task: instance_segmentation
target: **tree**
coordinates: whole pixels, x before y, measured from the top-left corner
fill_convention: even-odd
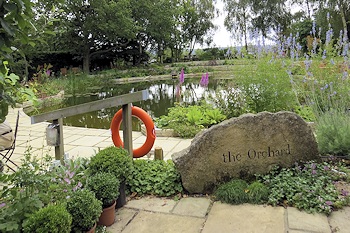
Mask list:
[[[23,44],[27,44],[30,43],[29,38],[27,31],[32,27],[30,21],[32,14],[32,9],[31,11],[32,4],[30,0],[7,0],[3,1],[0,1],[0,21],[1,25],[0,32],[0,72],[4,74],[8,71],[3,63],[5,61],[9,62],[13,61],[13,53],[18,50],[14,46],[17,40],[18,41]]]
[[[215,17],[216,9],[214,5],[216,1],[214,0],[182,0],[180,3],[181,10],[182,8],[180,19],[180,30],[182,34],[183,42],[188,45],[189,51],[189,58],[194,50],[194,46],[198,43],[202,45],[206,42],[211,42],[211,35],[208,34],[216,28],[212,21]],[[206,40],[204,39],[207,35]]]
[[[31,26],[30,21],[32,14],[31,8],[32,4],[29,0],[14,0],[10,1],[0,1],[0,22],[2,27],[0,29],[0,124],[4,121],[8,112],[8,106],[10,105],[14,106],[16,102],[20,102],[25,98],[34,98],[34,93],[29,89],[22,88],[19,84],[19,77],[12,73],[10,74],[7,67],[9,62],[13,61],[13,53],[19,50],[15,47],[17,40],[21,43],[29,43],[28,31]]]
[[[348,40],[350,36],[350,2],[347,0],[322,0],[318,1],[314,0],[313,1],[318,3],[319,8],[319,12],[325,9],[330,9],[330,11],[334,11],[338,12],[342,23],[343,29],[343,34],[345,38],[345,40]]]
[[[27,37],[27,42],[23,43],[23,41],[17,39],[13,41],[13,45],[16,49],[14,54],[13,52],[13,60],[16,62],[10,63],[9,69],[13,72],[20,76],[22,81],[27,82],[29,78],[29,69],[31,66],[29,61],[31,56],[39,51],[47,51],[51,44],[52,38],[56,37],[55,36],[54,29],[53,25],[55,21],[54,17],[52,15],[56,14],[57,10],[52,6],[62,0],[55,0],[51,1],[47,0],[42,0],[38,1],[32,1],[31,10],[32,10],[31,15],[30,23],[31,27],[26,30]]]
[[[57,6],[60,10],[58,17],[60,20],[56,28],[57,40],[55,46],[81,55],[83,62],[83,71],[89,73],[90,60],[91,56],[101,53],[107,52],[111,50],[116,49],[121,46],[126,46],[129,41],[134,38],[136,33],[131,13],[132,13],[130,1],[126,0],[67,0]]]
[[[251,23],[252,17],[251,6],[251,2],[248,0],[224,0],[225,6],[224,10],[225,10],[227,14],[225,18],[224,24],[227,30],[230,31],[239,41],[241,38],[241,34],[243,34],[244,44],[247,51],[248,51],[248,45],[247,41],[248,31],[252,26]]]
[[[176,29],[176,20],[178,16],[177,4],[177,0],[134,0],[133,4],[133,16],[138,27],[138,32],[137,37],[140,44],[143,44],[143,48],[149,45],[153,50],[157,51],[158,56],[161,61],[165,49],[171,44],[171,37],[173,33]]]
[[[329,22],[326,22],[330,19],[327,19],[326,15],[332,16],[332,26],[336,33],[339,34],[339,31],[342,30],[348,39],[350,35],[349,30],[350,32],[350,2],[347,0],[293,0],[292,3],[301,6],[301,11],[306,11],[307,16],[308,20],[315,19],[319,25],[328,25]],[[311,8],[315,9],[314,10],[314,15],[311,14]]]
[[[280,30],[282,33],[286,31],[289,26],[290,26],[292,18],[290,7],[284,0],[267,0],[263,1],[259,0],[249,0],[251,4],[251,8],[253,13],[252,24],[253,28],[257,29],[262,32],[262,36],[266,37],[270,29],[276,31]]]
[[[300,12],[304,12],[307,19],[308,17],[309,21],[312,17],[311,13],[311,9],[313,8],[315,4],[315,0],[292,0],[292,4],[295,4],[299,5],[300,9],[299,13]]]

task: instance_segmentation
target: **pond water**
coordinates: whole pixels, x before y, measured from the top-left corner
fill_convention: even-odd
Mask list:
[[[105,87],[97,91],[94,89],[94,94],[82,95],[74,95],[67,97],[59,107],[56,106],[55,109],[76,105],[128,93],[140,91],[145,89],[149,90],[149,99],[144,101],[131,103],[135,106],[141,107],[143,109],[153,118],[168,114],[169,108],[174,106],[176,102],[183,102],[194,105],[205,99],[210,95],[215,95],[215,91],[222,87],[225,87],[232,80],[222,79],[210,79],[208,86],[204,87],[200,86],[199,79],[187,79],[180,87],[177,79],[173,80],[146,82],[122,84],[117,84],[111,87]],[[115,107],[73,116],[71,117],[67,117],[63,120],[65,125],[83,127],[103,129],[109,129],[111,121],[114,115],[122,106]],[[140,131],[140,127],[139,120],[133,117],[133,130]],[[40,112],[46,112],[54,110],[53,108],[41,109]]]

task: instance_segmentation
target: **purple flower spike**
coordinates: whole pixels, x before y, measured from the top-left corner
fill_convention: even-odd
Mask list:
[[[200,86],[204,86],[205,76],[204,74],[203,74],[200,81]]]
[[[208,71],[207,73],[202,75],[202,77],[200,81],[200,86],[205,87],[207,87],[209,82],[209,76]]]
[[[179,79],[180,84],[182,84],[184,81],[185,76],[184,75],[184,69],[182,68]]]
[[[0,208],[2,208],[6,206],[6,203],[1,203],[0,206]]]

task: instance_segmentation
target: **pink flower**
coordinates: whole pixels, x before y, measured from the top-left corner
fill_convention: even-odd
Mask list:
[[[207,73],[202,75],[202,77],[200,81],[200,86],[205,87],[207,87],[209,82],[209,76],[208,71]]]
[[[6,206],[6,203],[1,203],[0,206],[0,208],[2,208]]]
[[[70,179],[71,178],[73,177],[75,173],[73,172],[71,172],[67,170],[66,173]]]
[[[179,79],[180,84],[182,84],[184,81],[184,77],[185,79],[184,74],[184,70],[182,67]]]
[[[332,201],[326,201],[325,204],[329,206],[333,205]]]
[[[344,196],[348,196],[349,194],[350,193],[346,190],[341,189],[343,190],[341,190],[341,195]]]

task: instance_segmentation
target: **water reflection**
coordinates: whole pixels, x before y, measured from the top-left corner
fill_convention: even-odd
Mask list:
[[[178,86],[178,80],[174,80],[153,82],[147,82],[127,84],[120,84],[107,88],[102,88],[92,95],[74,95],[64,100],[64,106],[59,107],[67,107],[115,96],[125,94],[131,91],[135,92],[147,89],[149,90],[149,99],[144,101],[132,103],[133,105],[138,106],[145,110],[152,118],[167,114],[169,110],[169,108],[174,106],[175,102],[183,102],[194,105],[201,101],[206,99],[211,93],[213,96],[218,88],[227,86],[228,80],[216,80],[212,79],[207,87],[200,86],[199,79],[186,79],[184,83],[180,86]],[[105,129],[109,129],[111,120],[116,112],[122,107],[120,106],[117,107],[109,108],[65,118],[64,121],[65,125],[93,128]],[[133,120],[133,130],[139,130],[139,121],[136,119]],[[44,108],[41,112],[48,112]]]

